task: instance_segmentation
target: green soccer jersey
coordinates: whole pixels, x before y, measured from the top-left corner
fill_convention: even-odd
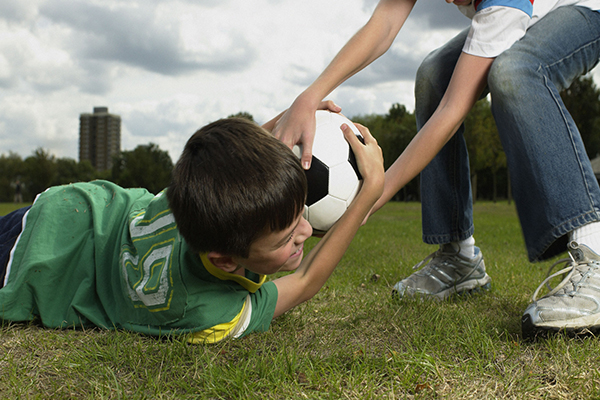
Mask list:
[[[26,321],[38,318],[47,327],[75,327],[96,326],[108,329],[124,329],[151,334],[189,333],[192,342],[213,342],[229,336],[239,337],[250,332],[266,330],[272,320],[277,299],[277,289],[273,282],[265,282],[266,276],[247,272],[245,277],[224,272],[211,264],[206,257],[193,253],[180,236],[164,192],[155,196],[143,189],[124,189],[105,180],[50,188],[38,197],[24,219],[24,228],[14,247],[8,266],[6,284],[0,291],[1,317],[6,320]]]

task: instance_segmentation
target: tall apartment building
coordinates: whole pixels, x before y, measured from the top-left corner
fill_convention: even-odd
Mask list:
[[[80,114],[80,128],[79,161],[89,160],[94,167],[99,171],[107,170],[112,168],[112,158],[120,152],[120,138],[121,120],[120,116],[108,113],[108,107],[94,107],[93,114],[87,113]]]

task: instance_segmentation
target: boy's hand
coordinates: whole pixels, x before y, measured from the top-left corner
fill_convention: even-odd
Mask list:
[[[369,191],[373,196],[373,202],[377,200],[382,194],[385,177],[384,171],[382,150],[378,145],[377,141],[366,127],[360,124],[355,123],[355,125],[362,135],[365,141],[363,145],[349,127],[345,123],[341,127],[346,139],[350,145],[355,155],[359,170],[363,178],[361,191]]]
[[[316,127],[315,114],[316,110],[328,110],[332,112],[340,112],[341,108],[332,101],[322,101],[316,109],[312,107],[304,105],[301,102],[297,101],[276,121],[272,134],[279,139],[290,148],[297,144],[302,144],[301,166],[305,169],[309,169],[311,164],[312,156],[312,149]]]

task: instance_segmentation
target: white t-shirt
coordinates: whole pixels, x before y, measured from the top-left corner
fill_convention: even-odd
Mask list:
[[[551,11],[563,6],[575,5],[589,8],[593,10],[600,10],[600,0],[474,0],[470,5],[458,7],[463,14],[472,19],[471,29],[463,49],[465,53],[482,57],[495,57],[502,53],[523,37],[529,28]]]

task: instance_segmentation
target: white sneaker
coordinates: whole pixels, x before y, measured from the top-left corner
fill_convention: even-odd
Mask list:
[[[556,332],[563,331],[570,334],[576,334],[593,333],[600,330],[600,256],[584,245],[580,245],[573,241],[569,245],[570,259],[559,260],[551,266],[547,277],[540,285],[532,296],[532,302],[525,311],[522,317],[522,333],[524,338],[531,339],[549,332]],[[551,279],[562,274],[566,274],[565,278],[553,289],[547,284]],[[550,276],[550,274],[554,266],[565,261],[566,267]],[[537,295],[545,284],[550,289],[549,293],[538,299]]]
[[[444,300],[455,293],[469,292],[481,289],[489,289],[491,285],[491,279],[486,273],[482,254],[479,248],[475,246],[475,257],[471,259],[461,255],[459,250],[454,249],[451,244],[446,244],[413,267],[413,269],[422,268],[395,285],[393,295],[402,296],[419,296]]]

